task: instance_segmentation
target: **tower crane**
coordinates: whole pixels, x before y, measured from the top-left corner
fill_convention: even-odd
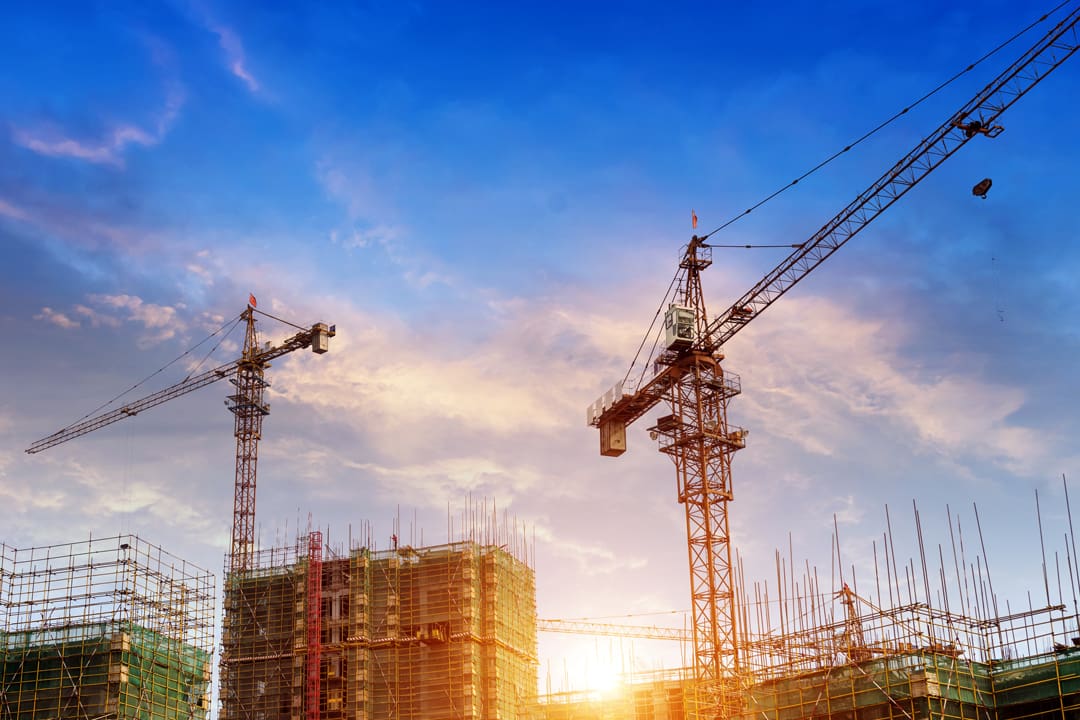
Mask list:
[[[234,506],[231,539],[230,572],[237,573],[250,569],[254,548],[254,530],[257,454],[263,419],[270,412],[269,404],[264,401],[264,393],[269,384],[265,378],[265,372],[272,360],[309,346],[315,354],[327,353],[330,338],[336,336],[336,326],[319,322],[298,332],[276,345],[268,343],[260,346],[256,330],[255,313],[273,317],[255,309],[254,297],[239,318],[245,322],[245,337],[241,356],[233,361],[190,377],[169,387],[113,410],[101,413],[75,423],[33,443],[25,452],[35,454],[119,421],[228,377],[235,387],[235,393],[227,397],[226,404],[235,417],[234,432],[236,443]]]
[[[1073,9],[1013,63],[804,242],[794,245],[791,254],[717,316],[709,318],[702,293],[701,273],[713,262],[709,237],[694,235],[683,249],[676,276],[676,299],[665,311],[663,349],[655,359],[651,376],[628,388],[624,378],[587,408],[587,424],[599,428],[601,456],[619,456],[626,450],[626,427],[663,402],[670,409],[649,429],[661,452],[672,458],[677,475],[677,499],[684,507],[690,577],[697,713],[726,719],[739,711],[740,662],[736,632],[736,596],[733,586],[728,507],[733,498],[731,464],[734,453],[745,446],[747,431],[728,422],[728,403],[741,392],[740,379],[723,368],[723,345],[970,140],[978,136],[995,137],[1002,131],[998,116],[1077,51],[1080,9]]]

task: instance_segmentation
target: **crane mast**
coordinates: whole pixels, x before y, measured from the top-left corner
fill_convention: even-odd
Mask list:
[[[996,123],[997,117],[1080,48],[1077,30],[1080,10],[1075,8],[1013,63],[829,221],[742,296],[710,322],[701,290],[700,273],[712,263],[708,236],[692,236],[680,259],[678,300],[665,313],[664,348],[653,365],[653,375],[631,391],[619,382],[587,408],[587,423],[600,429],[600,455],[615,457],[626,451],[626,427],[663,402],[671,410],[648,429],[662,452],[672,458],[676,469],[678,501],[684,506],[691,591],[696,695],[692,716],[728,718],[742,710],[740,688],[745,679],[740,664],[727,503],[733,499],[731,464],[734,453],[745,446],[746,431],[728,423],[728,402],[741,392],[739,377],[722,369],[722,345],[975,136],[995,137],[1004,129]]]
[[[233,573],[248,570],[254,548],[254,530],[258,443],[261,438],[263,418],[269,414],[269,406],[264,400],[264,393],[269,384],[265,379],[265,370],[270,362],[260,359],[253,310],[249,307],[244,313],[245,326],[245,339],[241,358],[237,361],[235,375],[231,380],[237,391],[226,400],[227,407],[234,415],[234,433],[236,440],[236,454],[233,523],[231,538],[230,569]]]

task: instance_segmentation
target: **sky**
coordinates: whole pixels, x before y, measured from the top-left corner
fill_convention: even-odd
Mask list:
[[[183,354],[243,310],[250,292],[265,311],[300,325],[337,324],[327,355],[298,352],[274,362],[259,461],[257,523],[261,546],[289,543],[309,524],[328,530],[331,547],[365,535],[386,549],[395,530],[415,544],[445,543],[450,519],[484,503],[525,529],[536,571],[538,616],[678,624],[689,605],[685,529],[670,462],[647,437],[648,416],[631,428],[625,456],[603,459],[584,408],[624,374],[673,276],[695,212],[705,230],[726,222],[940,85],[1052,9],[1049,3],[794,2],[778,5],[678,2],[513,3],[329,2],[314,4],[174,1],[154,3],[5,3],[0,38],[7,61],[0,75],[0,332],[0,541],[21,548],[131,532],[207,569],[221,569],[229,539],[235,441],[223,382],[35,456],[22,452],[35,440],[72,423]],[[999,138],[977,137],[726,345],[725,368],[743,379],[729,419],[751,432],[735,460],[731,527],[748,578],[775,581],[775,549],[831,573],[836,530],[843,564],[869,574],[888,510],[898,543],[913,539],[916,501],[929,548],[948,539],[947,515],[973,526],[976,503],[997,591],[1021,605],[1042,580],[1036,490],[1048,547],[1065,549],[1064,477],[1078,473],[1079,259],[1074,195],[1080,146],[1073,132],[1080,62],[1072,58],[1004,114]],[[719,245],[802,243],[1049,29],[1045,21],[831,164],[712,238]],[[541,636],[540,672],[556,687],[596,685],[615,640]],[[721,311],[785,257],[784,249],[717,249],[703,280],[710,309]],[[679,651],[642,641],[616,648],[621,668],[674,667]],[[129,396],[177,383],[213,343],[204,344]],[[234,334],[205,363],[228,363],[239,351]],[[263,318],[263,339],[278,341],[292,329]],[[985,176],[994,181],[986,200],[970,191]]]

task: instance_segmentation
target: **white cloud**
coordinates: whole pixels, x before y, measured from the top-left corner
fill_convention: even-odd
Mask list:
[[[123,155],[127,148],[134,145],[149,147],[159,144],[169,131],[185,101],[184,91],[178,84],[169,88],[163,109],[158,113],[151,130],[132,124],[122,124],[114,126],[97,139],[79,139],[68,135],[63,129],[56,126],[45,126],[32,129],[13,128],[12,140],[18,145],[43,156],[73,158],[92,163],[120,167],[124,165]]]
[[[856,525],[860,523],[864,516],[864,512],[858,505],[856,499],[853,495],[847,495],[845,496],[833,498],[831,504],[831,517],[835,517],[837,523],[848,525]],[[824,512],[822,516],[828,516]]]
[[[342,244],[347,248],[364,248],[374,244],[381,245],[385,247],[390,245],[401,236],[401,229],[392,225],[381,224],[368,229],[354,229],[350,238]]]
[[[73,309],[75,313],[84,317],[89,321],[92,327],[99,327],[103,326],[112,327],[119,327],[121,322],[118,318],[100,313],[87,306],[80,304],[76,304]]]
[[[159,242],[160,236],[152,229],[126,227],[102,218],[99,211],[91,210],[82,211],[57,197],[44,197],[39,194],[28,202],[17,204],[0,198],[0,216],[26,223],[70,245],[84,248],[97,249],[108,245],[132,254],[142,253]]]
[[[223,25],[215,23],[208,23],[208,29],[218,37],[219,43],[225,54],[227,69],[245,84],[250,92],[255,93],[260,90],[260,84],[247,67],[247,63],[242,42],[233,30]]]
[[[93,327],[103,327],[118,328],[125,322],[135,323],[146,331],[139,340],[140,346],[146,346],[176,337],[188,329],[188,324],[178,313],[186,307],[182,304],[171,306],[148,303],[136,296],[125,294],[110,295],[102,294],[87,295],[87,304],[77,304],[73,306],[72,313],[84,319]],[[35,319],[50,322],[66,329],[78,327],[82,324],[66,314],[45,306]],[[203,322],[208,321],[204,313]]]
[[[62,312],[58,312],[49,307],[43,307],[40,313],[34,315],[34,319],[51,323],[65,329],[72,329],[80,327],[80,323],[70,318]]]
[[[339,148],[316,163],[315,176],[327,196],[344,208],[345,222],[329,231],[330,241],[348,250],[379,247],[394,264],[408,268],[406,280],[414,287],[425,287],[433,282],[449,282],[444,273],[439,273],[426,266],[434,265],[433,261],[413,250],[405,252],[402,247],[408,235],[408,227],[394,220],[395,210],[394,196],[386,190],[386,182],[380,182],[375,169],[376,159],[365,157],[360,160],[348,160],[349,149]]]
[[[39,479],[32,494],[6,484],[0,484],[0,496],[10,500],[5,505],[24,511],[44,510],[56,517],[65,516],[69,525],[77,526],[88,521],[91,527],[108,527],[108,522],[133,513],[150,518],[153,523],[194,532],[210,532],[217,524],[199,508],[187,503],[175,503],[175,492],[170,492],[151,476],[134,474],[130,480],[124,470],[119,473],[96,464],[88,464],[69,457],[65,459],[43,458],[36,461],[39,467],[33,472]]]
[[[290,395],[332,412],[347,411],[376,421],[386,445],[407,454],[421,440],[409,431],[421,417],[425,423],[450,423],[458,430],[504,437],[556,430],[579,420],[587,400],[604,381],[597,369],[579,361],[590,353],[602,355],[598,348],[607,336],[625,329],[591,313],[557,302],[539,299],[501,301],[475,322],[485,330],[480,338],[449,329],[443,334],[425,327],[415,331],[399,321],[355,313],[339,320],[339,336],[333,341],[330,353],[316,363],[284,362],[276,372]],[[624,338],[617,346],[628,345]]]
[[[828,456],[853,444],[866,423],[892,427],[896,442],[939,457],[978,456],[991,458],[1006,470],[1031,475],[1048,454],[1050,449],[1035,429],[1021,425],[1013,419],[1026,400],[1022,390],[982,378],[979,358],[967,356],[951,358],[945,367],[932,373],[920,367],[904,349],[909,331],[894,318],[887,329],[880,320],[863,317],[837,303],[814,297],[792,297],[777,305],[739,342],[731,369],[736,372],[744,365],[744,384],[754,389],[738,400],[759,427],[796,444],[811,453]]]
[[[187,271],[198,278],[200,282],[208,285],[213,283],[213,275],[209,269],[201,265],[194,263],[189,263],[184,267]]]
[[[595,544],[591,545],[579,538],[569,538],[541,523],[537,523],[534,527],[535,534],[551,551],[554,556],[575,564],[579,573],[583,575],[608,575],[621,571],[630,571],[640,569],[647,565],[647,559],[634,556],[624,550],[616,551],[609,547]]]
[[[316,165],[316,177],[329,197],[341,203],[346,209],[349,218],[353,220],[360,218],[372,218],[385,206],[381,201],[377,186],[369,171],[356,167],[351,167],[347,170],[336,160],[325,158]]]
[[[0,198],[0,216],[8,217],[8,218],[22,221],[26,221],[30,219],[25,210],[10,203],[2,198]]]
[[[140,297],[124,294],[118,295],[89,295],[90,300],[106,307],[127,311],[129,320],[139,323],[149,329],[168,329],[176,326],[178,322],[176,308],[169,306],[165,306],[144,302]],[[173,337],[174,331],[163,337]]]

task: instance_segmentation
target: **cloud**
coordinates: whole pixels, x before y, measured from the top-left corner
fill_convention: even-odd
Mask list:
[[[39,478],[32,493],[4,482],[0,482],[0,498],[6,500],[5,505],[17,512],[44,510],[57,517],[63,516],[70,527],[88,523],[92,527],[108,526],[105,521],[134,513],[153,520],[147,521],[163,527],[179,528],[196,533],[209,533],[216,529],[217,522],[196,504],[175,502],[175,492],[166,487],[167,478],[156,479],[153,473],[132,475],[137,481],[118,478],[116,473],[95,463],[88,463],[72,458],[59,459],[50,457],[39,459],[35,475]],[[6,477],[0,472],[0,481]]]
[[[40,313],[34,315],[34,319],[51,323],[65,329],[72,329],[80,327],[80,323],[70,318],[62,312],[58,312],[49,307],[43,307]]]
[[[183,308],[182,304],[175,307],[148,303],[136,296],[124,294],[117,295],[89,295],[88,300],[102,308],[125,312],[127,321],[137,323],[147,330],[152,331],[141,338],[140,344],[144,346],[173,338],[185,330],[187,325],[179,316],[177,310]],[[99,322],[109,323],[99,317]]]
[[[132,124],[122,124],[114,126],[97,139],[81,139],[69,136],[61,127],[49,126],[32,129],[13,128],[12,139],[14,143],[31,151],[47,157],[72,158],[92,163],[120,167],[124,165],[123,153],[131,146],[151,147],[160,143],[173,125],[185,101],[185,93],[179,85],[172,85],[168,91],[164,107],[157,115],[152,128],[148,129]]]
[[[8,202],[0,197],[0,215],[11,219],[23,221],[29,221],[30,217],[25,210]]]
[[[839,524],[855,525],[860,524],[864,516],[864,512],[858,505],[854,495],[847,495],[845,496],[833,498],[831,503],[833,516]]]
[[[115,328],[120,326],[121,322],[118,318],[100,313],[84,305],[78,304],[72,309],[75,313],[86,318],[90,323],[92,327],[97,327],[106,326]]]
[[[479,454],[433,459],[429,461],[390,466],[367,463],[346,462],[343,466],[355,470],[363,470],[378,478],[383,487],[387,499],[420,507],[440,508],[461,498],[463,493],[494,494],[497,489],[508,505],[515,498],[535,487],[543,480],[535,469],[524,466],[509,467],[487,454]]]
[[[27,197],[16,202],[0,198],[0,216],[25,223],[40,232],[45,245],[56,252],[53,241],[60,241],[64,247],[76,247],[91,250],[96,250],[110,246],[123,251],[124,257],[131,258],[153,248],[161,248],[165,245],[159,233],[152,229],[126,226],[108,218],[103,219],[101,208],[83,210],[72,205],[69,200],[59,197],[47,197],[28,188]],[[64,253],[58,253],[65,262],[72,261],[71,257]]]
[[[373,419],[385,430],[387,446],[399,448],[403,454],[420,439],[406,429],[416,427],[417,417],[428,423],[452,423],[457,430],[503,437],[560,429],[582,417],[585,399],[595,394],[599,373],[588,361],[583,365],[580,358],[601,354],[596,347],[617,326],[606,318],[556,300],[539,298],[530,300],[507,300],[493,303],[476,325],[485,329],[483,337],[467,337],[454,330],[442,330],[425,326],[414,329],[393,319],[355,314],[339,321],[340,332],[329,354],[315,366],[304,363],[286,363],[277,371],[289,393],[328,411],[353,411]]]
[[[218,37],[219,43],[225,54],[227,67],[232,74],[244,82],[250,92],[255,93],[260,90],[260,84],[247,68],[245,55],[242,42],[235,32],[223,25],[211,22],[207,22],[207,28]]]
[[[340,243],[347,248],[364,248],[376,243],[386,248],[399,238],[402,233],[400,228],[394,225],[380,224],[367,229],[354,229],[350,237]],[[338,237],[335,231],[333,238]]]
[[[634,556],[624,550],[617,552],[605,546],[587,544],[579,538],[568,538],[541,523],[537,523],[534,528],[536,538],[544,542],[551,550],[553,555],[576,564],[578,573],[585,575],[610,575],[617,572],[641,569],[648,564],[646,559]]]
[[[379,184],[375,181],[372,171],[356,163],[346,169],[335,156],[336,151],[317,163],[315,173],[317,179],[328,196],[343,205],[350,220],[365,219],[370,220],[385,212],[389,205],[379,192]]]
[[[122,294],[120,295],[90,295],[90,299],[105,306],[129,311],[129,319],[140,323],[147,328],[158,328],[167,327],[176,323],[176,309],[172,307],[146,303],[140,297]]]
[[[192,262],[185,265],[185,269],[190,273],[198,278],[200,282],[206,285],[212,285],[214,279],[212,271],[206,267],[197,263]]]
[[[137,324],[149,332],[140,339],[140,345],[144,346],[173,338],[187,330],[188,324],[177,311],[185,309],[184,305],[171,306],[148,303],[136,296],[124,294],[112,295],[90,294],[86,299],[93,307],[83,304],[74,305],[72,313],[86,320],[93,327],[119,328],[124,321]],[[81,327],[80,321],[49,307],[44,307],[33,319],[49,322],[65,329]],[[199,320],[203,325],[212,324],[220,318],[203,313]]]
[[[751,384],[754,390],[738,400],[748,408],[753,423],[815,455],[828,456],[845,453],[874,427],[918,451],[941,458],[987,458],[1009,471],[1027,476],[1036,472],[1052,451],[1036,429],[1019,424],[1014,418],[1028,400],[1021,389],[990,380],[981,375],[982,360],[972,355],[957,355],[935,370],[920,367],[905,349],[905,339],[914,331],[897,318],[886,320],[863,316],[833,301],[815,297],[792,297],[770,309],[770,317],[738,343],[732,370],[738,372],[737,363],[748,368],[753,375],[744,374],[744,385]]]

